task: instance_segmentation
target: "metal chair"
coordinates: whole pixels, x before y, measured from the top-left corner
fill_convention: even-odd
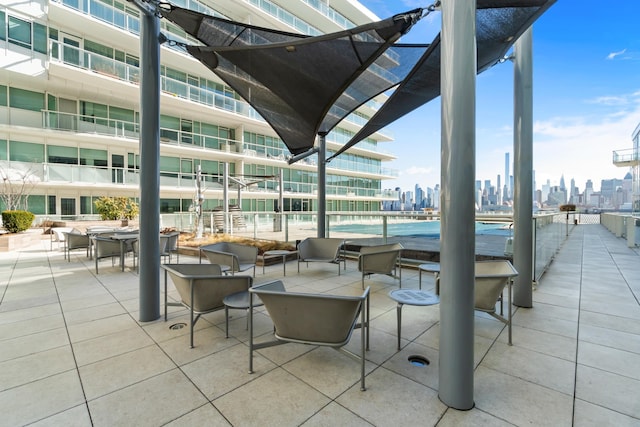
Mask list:
[[[394,278],[398,278],[400,289],[402,286],[402,278],[401,257],[403,246],[398,243],[393,244],[389,244],[373,246],[365,246],[361,247],[358,259],[358,269],[362,274],[362,287],[364,290],[364,281],[365,275],[376,274],[384,274]]]
[[[70,251],[78,249],[85,249],[88,258],[89,255],[90,239],[88,235],[75,232],[72,231],[63,233],[65,237],[65,257],[70,263]]]
[[[164,264],[160,266],[165,270],[164,280],[165,292],[164,311],[165,321],[167,320],[167,306],[183,306],[189,309],[190,315],[190,345],[193,349],[193,327],[201,315],[226,308],[223,301],[226,296],[241,292],[246,292],[252,284],[252,278],[248,276],[223,276],[220,266],[212,264]],[[174,303],[167,300],[167,278],[169,274],[180,297],[180,302]],[[228,312],[225,312],[227,324],[228,324]]]
[[[236,272],[242,272],[253,268],[253,275],[255,278],[255,269],[258,253],[257,247],[230,242],[221,242],[200,247],[200,261],[203,255],[208,259],[210,263],[229,267],[227,272],[231,272],[232,276]]]
[[[361,390],[365,391],[365,352],[369,343],[369,287],[359,296],[351,296],[286,292],[283,284],[280,280],[250,287],[251,303],[249,313],[250,318],[249,349],[249,372],[253,373],[253,352],[259,349],[292,342],[297,343],[329,347],[339,350],[361,363]],[[260,298],[273,322],[275,340],[267,342],[253,343],[253,301],[256,296]],[[359,355],[342,348],[348,343],[355,328],[361,328],[361,343]]]

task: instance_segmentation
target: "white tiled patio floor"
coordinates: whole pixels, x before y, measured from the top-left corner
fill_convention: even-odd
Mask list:
[[[386,295],[398,282],[384,276],[374,276],[366,283],[371,286],[371,345],[367,365],[367,391],[360,392],[358,364],[334,350],[292,344],[261,350],[255,361],[255,374],[248,374],[248,352],[245,313],[234,311],[229,339],[224,338],[224,312],[208,314],[196,324],[195,349],[188,348],[188,328],[172,331],[168,326],[189,320],[186,310],[173,308],[169,321],[139,322],[138,276],[129,270],[123,273],[103,260],[99,275],[94,274],[93,263],[78,251],[68,263],[60,251],[49,251],[48,240],[24,252],[0,253],[0,425],[120,426],[197,425],[323,426],[352,425],[400,426],[523,425],[581,426],[586,425],[640,425],[640,254],[598,224],[577,226],[534,292],[534,308],[515,310],[513,347],[506,344],[506,329],[497,321],[478,312],[475,324],[475,408],[467,412],[447,408],[438,398],[438,374],[439,306],[403,308],[403,349],[397,353],[395,303]],[[360,276],[353,261],[339,278],[333,265],[312,264],[297,275],[294,262],[290,262],[285,283],[288,289],[347,294],[361,293]],[[282,276],[282,265],[268,267],[264,276],[258,267],[256,283]],[[270,334],[271,322],[262,310],[257,315],[257,333]],[[425,355],[432,363],[427,368],[412,366],[406,359],[413,354]],[[418,287],[417,271],[403,270],[403,287]],[[433,288],[433,279],[423,274],[423,288]],[[359,334],[357,330],[350,345],[357,346]]]

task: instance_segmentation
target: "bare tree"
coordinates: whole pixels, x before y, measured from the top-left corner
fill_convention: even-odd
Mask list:
[[[28,198],[36,183],[38,178],[32,168],[25,170],[21,170],[4,165],[0,165],[0,177],[2,188],[1,187],[0,199],[3,203],[6,210],[28,210]]]

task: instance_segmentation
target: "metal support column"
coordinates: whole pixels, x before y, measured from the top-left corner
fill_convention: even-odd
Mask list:
[[[317,237],[322,238],[326,237],[325,227],[326,215],[326,133],[319,133],[318,154],[318,172],[317,179],[318,177],[317,190],[317,202],[318,206],[317,213],[318,216],[317,221]]]
[[[224,233],[229,233],[229,196],[228,192],[229,182],[229,163],[225,161],[224,165],[223,186],[223,201],[224,223]]]
[[[150,10],[148,5],[138,5],[142,12],[140,16],[140,44],[141,48],[140,63],[141,86],[140,93],[141,98],[140,117],[140,220],[139,270],[140,322],[153,321],[160,317],[160,263],[159,250],[160,208],[159,195],[160,191],[159,172],[160,146],[160,52],[160,24],[154,10]]]
[[[533,206],[532,202],[533,198],[533,101],[532,88],[533,84],[532,73],[532,28],[530,28],[515,42],[514,77],[514,247],[513,254],[514,266],[519,274],[515,279],[514,304],[521,307],[532,307],[533,256],[532,219]]]
[[[282,230],[283,223],[284,207],[283,185],[284,181],[283,176],[283,170],[284,169],[280,168],[278,178],[279,186],[278,203],[278,207],[277,220],[279,224],[279,229]]]
[[[441,120],[441,255],[439,389],[439,397],[444,404],[457,409],[465,410],[473,408],[474,368],[474,327],[475,197],[475,128],[476,56],[476,0],[459,0],[442,2],[442,24],[441,91],[442,95]]]

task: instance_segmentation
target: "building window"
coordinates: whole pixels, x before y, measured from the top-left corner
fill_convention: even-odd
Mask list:
[[[40,144],[15,141],[9,141],[9,160],[13,161],[17,161],[39,163],[44,163],[44,145]]]
[[[6,15],[4,11],[0,11],[0,40],[6,40]]]
[[[8,29],[8,41],[19,46],[31,49],[31,26],[30,22],[11,16],[9,16]]]
[[[36,92],[12,87],[9,92],[9,107],[39,112],[45,108],[45,99],[43,93]]]
[[[33,22],[33,47],[34,51],[45,54],[47,53],[47,30],[46,26]]]
[[[60,146],[51,145],[47,146],[48,162],[51,163],[78,165],[78,149],[74,147],[66,147]]]

